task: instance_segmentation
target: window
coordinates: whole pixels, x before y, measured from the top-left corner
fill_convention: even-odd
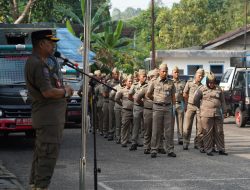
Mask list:
[[[223,65],[211,65],[210,67],[210,71],[214,73],[215,74],[222,74],[223,72]]]
[[[231,74],[233,71],[233,69],[228,69],[223,75],[220,82],[225,83],[227,83],[229,79]]]
[[[188,75],[195,75],[196,71],[200,68],[204,68],[203,67],[202,65],[188,65],[187,67]]]

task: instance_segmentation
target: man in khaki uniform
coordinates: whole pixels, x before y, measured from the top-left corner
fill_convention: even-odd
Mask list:
[[[97,101],[96,104],[97,109],[96,112],[96,119],[97,129],[99,129],[99,133],[102,137],[103,133],[103,111],[102,113],[103,102],[102,89],[102,85],[103,84],[99,83],[97,84],[96,84],[95,88],[94,88],[96,100]],[[98,71],[95,71],[95,75],[99,77],[98,78],[99,80],[103,80],[102,75],[100,70],[96,70]]]
[[[130,98],[133,102],[134,101],[133,112],[133,120],[132,139],[132,144],[129,150],[134,151],[132,150],[137,150],[137,147],[139,143],[139,134],[140,130],[143,126],[142,127],[143,117],[143,104],[141,104],[134,100],[136,98],[141,89],[147,84],[146,81],[147,77],[146,72],[144,69],[140,69],[138,73],[139,80],[137,84],[132,86],[129,92],[129,100]]]
[[[122,105],[122,117],[121,136],[121,146],[123,147],[127,147],[127,144],[129,139],[130,133],[130,129],[132,125],[133,121],[133,101],[129,100],[128,95],[129,97],[129,91],[132,85],[133,81],[133,77],[131,75],[129,76],[128,76],[126,81],[126,85],[123,89],[116,93],[115,97],[115,101],[121,105]]]
[[[107,88],[103,85],[102,84],[101,91],[103,98],[103,104],[102,108],[103,116],[103,128],[102,126],[104,138],[108,138],[108,134],[109,118],[109,92]],[[109,77],[108,75],[107,75],[104,80],[103,82],[106,84]]]
[[[59,153],[59,148],[61,143],[63,130],[65,122],[65,116],[67,103],[66,102],[66,97],[72,96],[74,90],[68,85],[63,86],[62,80],[60,77],[60,68],[54,59],[54,66],[52,67],[48,65],[48,58],[54,54],[55,43],[60,39],[53,37],[51,30],[41,30],[39,31],[32,32],[31,37],[33,48],[32,54],[28,59],[25,66],[25,78],[28,90],[32,98],[32,125],[36,133],[35,146],[30,177],[30,183],[32,190],[47,190],[50,183]]]
[[[221,88],[215,84],[216,80],[215,76],[211,71],[206,78],[206,85],[201,86],[196,92],[194,98],[194,102],[196,106],[200,108],[200,113],[202,130],[204,147],[204,152],[206,152],[208,156],[213,156],[212,152],[214,143],[219,151],[219,155],[229,155],[225,151],[224,135],[223,126],[223,114],[226,115],[226,105],[224,96],[223,92]]]
[[[114,137],[115,125],[115,117],[114,110],[115,102],[113,98],[111,97],[110,96],[110,89],[106,88],[105,92],[109,94],[109,106],[108,105],[109,113],[108,111],[109,119],[109,131],[108,140],[111,141],[112,141]],[[112,79],[107,82],[107,85],[111,87],[113,87],[119,84],[120,84],[119,75],[120,74],[117,68],[114,68],[112,71]]]
[[[163,63],[159,67],[159,75],[158,79],[152,82],[149,87],[146,96],[152,100],[153,100],[153,123],[151,143],[151,157],[156,158],[163,132],[165,137],[165,147],[168,153],[168,157],[176,157],[176,154],[174,152],[173,133],[172,118],[172,105],[175,104],[175,87],[172,81],[167,78],[168,70],[167,64]]]
[[[135,101],[139,104],[143,104],[143,115],[144,133],[144,154],[150,154],[151,144],[152,130],[153,112],[153,101],[145,96],[149,87],[150,83],[157,79],[159,75],[159,73],[158,69],[153,70],[149,71],[148,75],[149,79],[148,83],[145,85],[143,87],[140,91],[135,99]]]
[[[121,105],[117,102],[115,102],[114,110],[115,116],[115,129],[116,143],[119,144],[120,144],[121,138],[121,126],[122,114],[121,116],[122,109],[122,105]],[[125,84],[124,84],[127,78],[128,77],[123,75],[120,79],[120,81],[121,83],[113,87],[118,91],[111,90],[113,91],[110,92],[110,96],[112,99],[116,99],[115,98],[116,93],[121,91],[124,87]]]
[[[175,106],[173,110],[173,126],[175,126],[175,120],[176,118],[177,128],[177,132],[178,144],[182,145],[183,143],[183,128],[184,114],[184,110],[185,104],[183,96],[183,92],[185,85],[185,81],[179,79],[179,68],[176,66],[175,66],[172,71],[173,80],[176,90],[175,96],[176,102]]]
[[[183,94],[185,100],[185,104],[187,105],[185,116],[185,123],[183,133],[183,140],[184,140],[183,144],[183,148],[184,150],[188,150],[188,148],[190,141],[193,123],[194,117],[196,114],[196,136],[194,140],[194,147],[197,148],[201,148],[202,150],[202,142],[201,138],[202,136],[202,132],[200,122],[200,116],[199,109],[194,104],[194,94],[198,87],[202,85],[201,81],[204,76],[204,70],[200,68],[196,71],[195,78],[194,80],[188,80],[186,84],[184,89]]]

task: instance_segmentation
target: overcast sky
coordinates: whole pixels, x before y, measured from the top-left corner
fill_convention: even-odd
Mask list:
[[[111,9],[111,13],[114,8],[118,8],[119,10],[123,11],[128,7],[132,7],[136,9],[136,8],[147,9],[151,0],[111,0],[112,7]],[[173,3],[177,3],[181,0],[162,0],[162,1],[166,6],[171,7]]]

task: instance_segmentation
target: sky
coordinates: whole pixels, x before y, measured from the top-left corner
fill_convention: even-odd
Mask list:
[[[111,9],[111,13],[114,8],[118,8],[119,10],[123,11],[128,7],[132,7],[136,9],[136,8],[147,9],[151,1],[152,0],[111,0],[112,7]],[[177,3],[181,0],[162,0],[162,1],[166,6],[171,7],[173,3]]]

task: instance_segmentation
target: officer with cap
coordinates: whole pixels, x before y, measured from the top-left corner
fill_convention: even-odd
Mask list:
[[[48,58],[53,55],[55,47],[55,42],[59,41],[59,38],[54,37],[51,30],[42,30],[38,31],[32,32],[31,37],[33,48],[32,54],[28,59],[25,66],[25,78],[28,90],[32,98],[32,125],[36,132],[35,147],[32,164],[30,179],[30,185],[33,190],[47,190],[51,180],[58,156],[60,144],[62,139],[62,135],[65,122],[66,102],[66,98],[70,97],[73,93],[73,89],[67,85],[63,86],[57,72],[54,72],[48,64]]]
[[[148,72],[148,75],[149,79],[147,84],[143,86],[143,87],[139,92],[137,96],[135,97],[135,101],[139,104],[143,104],[143,115],[144,133],[144,143],[143,141],[144,147],[144,154],[150,154],[151,146],[152,127],[153,105],[153,101],[145,96],[147,91],[150,84],[158,78],[159,74],[158,70],[155,69]]]
[[[175,120],[176,118],[177,128],[177,132],[178,144],[182,145],[183,143],[183,129],[184,111],[184,106],[183,90],[185,86],[185,81],[179,79],[179,68],[176,66],[175,66],[172,71],[173,80],[176,90],[175,96],[176,102],[175,106],[173,110],[173,128],[175,124]]]
[[[142,102],[140,103],[139,103],[133,99],[135,99],[142,88],[148,83],[146,83],[147,75],[146,77],[146,72],[144,69],[140,69],[138,73],[139,80],[137,84],[132,86],[129,92],[129,97],[133,102],[134,100],[133,112],[133,120],[132,139],[132,144],[129,150],[134,151],[132,150],[137,150],[137,146],[139,145],[139,136],[140,128],[143,133],[142,127],[143,129],[142,121],[143,123],[143,106]]]
[[[194,118],[196,115],[196,136],[194,140],[194,148],[199,149],[197,148],[203,149],[202,140],[201,138],[202,136],[201,128],[200,123],[200,116],[199,109],[194,104],[194,94],[197,89],[202,85],[201,82],[204,76],[204,70],[200,68],[196,72],[194,80],[188,80],[183,91],[183,95],[185,100],[185,105],[187,105],[185,116],[185,123],[183,131],[183,148],[184,150],[188,150],[188,148],[190,141],[193,123]]]
[[[176,90],[172,80],[167,79],[168,68],[166,63],[162,63],[159,67],[159,76],[156,80],[151,83],[148,89],[146,96],[152,100],[153,100],[153,123],[151,143],[151,158],[157,158],[157,152],[160,147],[160,145],[163,132],[166,140],[165,143],[165,147],[168,153],[168,157],[176,157],[176,154],[174,153],[173,132],[174,134],[172,123],[172,107],[175,103],[175,94]]]
[[[223,126],[223,114],[226,115],[226,105],[224,95],[222,90],[219,86],[214,83],[216,83],[216,79],[214,74],[211,71],[206,78],[206,84],[201,86],[195,93],[194,98],[194,103],[200,110],[200,114],[202,130],[203,137],[204,149],[208,156],[213,156],[212,152],[214,143],[219,151],[219,155],[228,155],[225,151],[224,135]]]

